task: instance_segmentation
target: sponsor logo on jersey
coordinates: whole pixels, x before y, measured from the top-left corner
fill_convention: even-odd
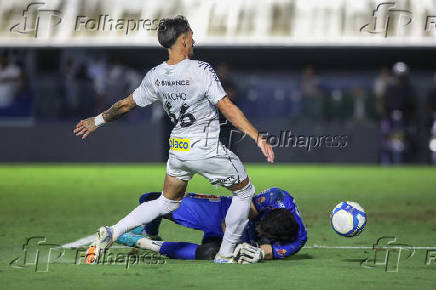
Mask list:
[[[266,198],[262,196],[258,198],[258,202],[261,203],[263,203],[266,199]]]
[[[170,81],[164,80],[158,80],[158,78],[155,82],[155,84],[157,87],[162,86],[188,86],[190,85],[190,81],[189,79],[185,80],[174,80]]]
[[[284,256],[286,254],[287,250],[282,248],[278,249],[277,253],[281,256]]]
[[[169,140],[169,144],[170,150],[177,151],[189,151],[190,147],[190,140],[188,139],[184,139],[170,138]]]

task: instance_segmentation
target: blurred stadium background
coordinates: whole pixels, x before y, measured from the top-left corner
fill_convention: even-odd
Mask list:
[[[168,119],[158,104],[145,110],[139,109],[122,120],[102,129],[88,140],[86,150],[79,144],[83,142],[72,134],[73,125],[82,118],[98,114],[118,99],[131,93],[148,70],[166,58],[166,51],[159,47],[156,37],[157,20],[170,15],[183,14],[190,20],[196,42],[195,57],[213,64],[227,92],[259,129],[279,136],[281,131],[290,130],[294,136],[347,136],[346,148],[323,147],[308,151],[306,147],[277,148],[277,162],[312,162],[394,164],[407,163],[436,164],[436,60],[434,56],[436,41],[436,2],[432,0],[360,1],[331,0],[205,1],[194,0],[174,1],[96,1],[75,1],[49,0],[39,2],[2,0],[0,4],[0,143],[0,162],[162,162],[166,160],[167,142],[170,126]],[[243,161],[264,161],[255,146],[246,140],[231,145]]]

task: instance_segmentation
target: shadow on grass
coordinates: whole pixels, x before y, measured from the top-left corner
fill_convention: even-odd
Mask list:
[[[300,260],[313,259],[313,256],[312,256],[308,254],[296,254],[298,255],[292,256],[288,259],[291,260]]]

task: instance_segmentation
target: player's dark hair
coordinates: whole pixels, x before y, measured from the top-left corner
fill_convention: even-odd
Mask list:
[[[261,239],[266,239],[271,241],[284,242],[293,242],[298,239],[299,226],[295,219],[294,215],[288,210],[283,208],[278,209],[274,209],[267,213],[263,218],[257,225],[261,231]]]
[[[184,16],[179,15],[173,18],[166,18],[162,19],[159,23],[158,32],[158,40],[161,45],[165,48],[171,48],[174,44],[180,35],[187,32],[191,30],[190,26],[187,20]]]

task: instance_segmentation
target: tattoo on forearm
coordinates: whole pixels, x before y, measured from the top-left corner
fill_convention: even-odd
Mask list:
[[[120,100],[113,105],[109,109],[104,112],[103,113],[103,117],[106,122],[110,122],[116,120],[117,120],[127,113],[129,111],[124,103],[124,100]]]

